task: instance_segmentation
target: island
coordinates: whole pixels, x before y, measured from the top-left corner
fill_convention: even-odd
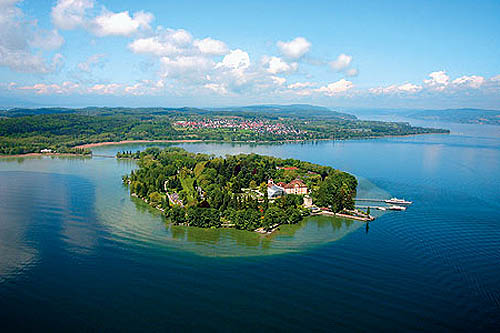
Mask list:
[[[90,148],[96,145],[113,144],[127,142],[175,142],[184,141],[193,142],[206,141],[229,142],[290,142],[312,140],[334,140],[355,139],[435,133],[449,133],[449,130],[429,128],[415,127],[405,122],[387,122],[358,120],[355,116],[321,107],[309,105],[263,105],[259,106],[215,109],[171,108],[104,108],[95,107],[79,109],[50,108],[34,109],[16,109],[0,111],[0,155],[8,155],[49,152],[53,153],[91,154]]]
[[[356,195],[357,180],[353,175],[333,168],[294,159],[283,159],[255,154],[230,155],[223,157],[198,153],[191,153],[177,147],[162,148],[149,148],[141,152],[124,151],[117,154],[117,158],[128,158],[137,160],[138,168],[129,174],[123,176],[123,182],[128,186],[131,195],[141,199],[163,212],[169,221],[174,224],[207,228],[217,228],[226,227],[265,233],[271,232],[282,224],[295,224],[312,213],[326,212],[332,215],[337,213],[341,216],[346,217],[372,219],[369,215],[354,209],[354,199]]]

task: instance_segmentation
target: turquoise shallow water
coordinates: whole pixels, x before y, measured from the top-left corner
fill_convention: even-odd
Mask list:
[[[304,327],[313,330],[492,330],[500,327],[500,128],[452,125],[452,134],[369,140],[271,145],[213,144],[181,144],[187,150],[221,155],[254,152],[282,157],[292,157],[329,165],[353,173],[361,179],[360,196],[404,197],[415,202],[407,211],[386,213],[368,226],[358,222],[314,217],[297,226],[283,227],[280,233],[270,237],[234,230],[207,230],[166,226],[161,216],[141,202],[130,198],[120,181],[121,175],[136,167],[133,162],[102,158],[33,158],[0,160],[0,318],[5,328],[30,329],[186,330],[201,329],[228,331],[241,330],[298,330]],[[95,153],[112,154],[119,150],[143,149],[145,145],[101,146]]]

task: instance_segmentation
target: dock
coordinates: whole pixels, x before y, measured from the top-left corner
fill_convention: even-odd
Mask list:
[[[361,201],[378,202],[384,202],[387,200],[385,199],[375,199],[361,198],[357,198],[353,200],[357,201]]]
[[[408,208],[404,206],[392,205],[390,206],[356,206],[356,208],[367,209],[367,208],[379,210],[383,211],[390,210],[399,211],[403,211],[407,209]]]
[[[368,207],[377,209],[382,210],[406,210],[407,206],[411,205],[414,202],[401,199],[399,199],[395,197],[389,199],[361,198],[357,198],[353,200],[360,202],[381,202],[391,205],[388,207],[382,206],[373,206],[375,207],[367,206],[359,206],[359,208],[368,208]]]
[[[360,216],[347,214],[341,213],[334,213],[329,211],[325,211],[321,210],[321,211],[310,214],[313,215],[320,215],[338,217],[351,219],[366,222],[373,221],[375,217],[371,216]]]
[[[387,210],[388,207],[382,206],[356,206],[356,208],[367,209],[367,208],[379,210],[383,211]]]

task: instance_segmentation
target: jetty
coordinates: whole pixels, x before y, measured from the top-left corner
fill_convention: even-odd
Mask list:
[[[360,201],[377,202],[385,202],[385,199],[377,199],[361,198],[357,198],[353,199],[356,201]]]
[[[403,211],[407,209],[408,208],[404,206],[392,205],[390,206],[356,206],[356,208],[367,209],[367,208],[379,210],[384,211],[390,210],[399,211]]]
[[[316,215],[320,215],[338,217],[351,219],[366,222],[372,221],[376,218],[370,215],[368,216],[365,214],[355,210],[353,211],[347,211],[344,213],[336,213],[329,211],[325,210],[321,210],[310,214],[313,216]]]
[[[355,201],[374,202],[383,202],[389,204],[406,205],[410,205],[414,202],[410,201],[408,201],[406,200],[393,197],[394,198],[389,199],[361,198],[356,198]]]

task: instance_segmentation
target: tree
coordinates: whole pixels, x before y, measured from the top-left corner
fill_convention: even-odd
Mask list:
[[[337,212],[346,209],[354,209],[354,198],[356,194],[357,181],[355,177],[347,173],[335,170],[329,174],[321,184],[316,194],[316,203],[321,206],[331,206],[332,211]]]
[[[266,182],[262,182],[259,187],[259,191],[266,197],[267,197],[267,184]]]
[[[172,223],[177,224],[181,224],[186,222],[186,216],[185,209],[177,205],[175,205],[167,212],[167,216],[171,221]]]
[[[278,207],[272,206],[267,209],[267,210],[264,215],[264,218],[262,222],[262,226],[267,230],[271,229],[271,227],[282,222],[287,220],[282,210],[281,211]]]
[[[218,210],[211,208],[189,207],[186,213],[188,222],[190,226],[194,226],[206,228],[213,227],[220,227],[220,216]]]
[[[149,194],[149,200],[150,204],[154,205],[155,206],[161,203],[162,199],[162,195],[160,193],[156,192],[153,192]]]
[[[151,205],[164,208],[166,216],[175,224],[184,224],[206,228],[216,228],[221,226],[221,219],[232,222],[237,229],[254,230],[260,226],[269,230],[272,226],[286,223],[291,224],[300,222],[309,211],[303,208],[303,197],[299,195],[289,194],[271,202],[267,196],[267,180],[272,178],[280,182],[285,171],[275,167],[284,165],[297,167],[291,174],[303,176],[312,192],[315,203],[322,206],[331,206],[333,210],[337,211],[354,206],[357,182],[354,176],[331,168],[291,159],[285,161],[272,157],[254,154],[230,156],[223,158],[191,153],[179,148],[168,148],[163,150],[151,149],[132,155],[139,157],[139,168],[132,171],[128,177],[124,177],[123,181],[130,181],[130,191],[140,197],[149,201]],[[170,194],[177,193],[184,206],[175,205],[171,208],[164,194],[164,183]],[[256,188],[258,183],[264,198],[255,198],[252,193],[241,193],[241,187]],[[121,156],[133,153],[123,152]]]

